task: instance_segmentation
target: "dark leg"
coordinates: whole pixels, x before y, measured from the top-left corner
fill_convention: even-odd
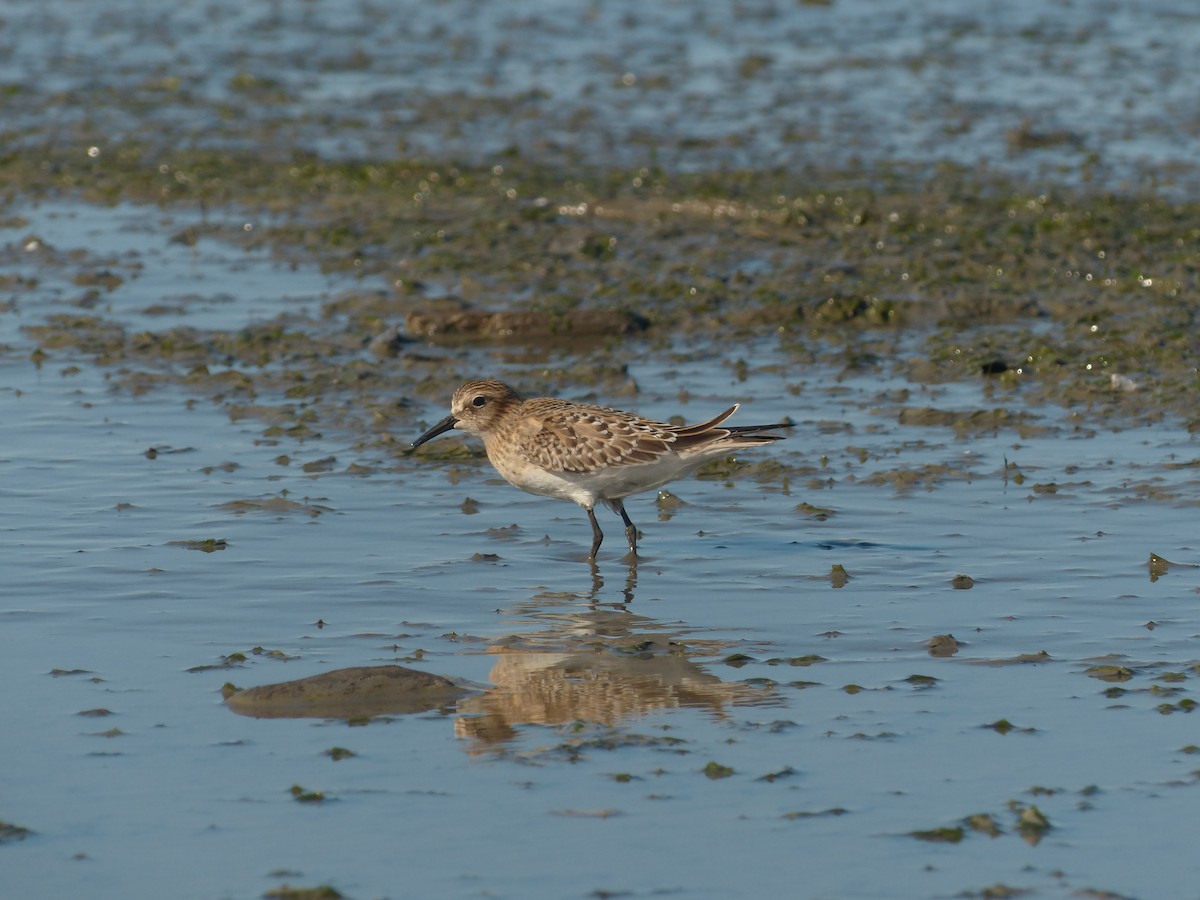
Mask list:
[[[595,517],[593,508],[589,507],[585,507],[593,532],[593,541],[588,560],[594,562],[603,539],[603,534]]]
[[[625,533],[629,548],[630,556],[636,557],[637,553],[637,529],[628,516],[621,499],[614,499],[605,501],[609,508],[620,515],[625,526]]]

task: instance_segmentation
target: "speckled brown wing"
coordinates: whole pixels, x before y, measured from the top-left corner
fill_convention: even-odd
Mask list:
[[[539,417],[543,426],[535,433],[527,435],[522,444],[521,455],[529,462],[549,470],[585,474],[601,469],[653,461],[670,452],[675,435],[670,427],[620,411],[596,407],[588,407],[549,399],[526,402],[523,412]]]

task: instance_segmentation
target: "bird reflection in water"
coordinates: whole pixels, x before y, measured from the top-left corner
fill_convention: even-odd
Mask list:
[[[622,605],[634,602],[638,572],[636,559],[630,559],[626,568],[624,584],[622,590],[622,600],[613,602],[613,605]],[[604,602],[602,596],[605,583],[599,566],[594,560],[589,560],[592,583],[587,599],[593,605],[598,605]]]
[[[588,723],[612,729],[629,720],[663,710],[690,708],[704,710],[714,717],[725,718],[730,705],[773,705],[782,702],[773,688],[722,680],[691,658],[717,656],[731,650],[729,643],[685,635],[676,629],[669,632],[656,620],[630,612],[623,603],[602,603],[599,599],[604,578],[592,571],[599,585],[585,595],[554,591],[541,591],[512,612],[543,629],[511,635],[493,642],[486,652],[497,657],[488,678],[492,688],[458,702],[454,733],[470,742],[468,753],[500,751],[527,726],[556,726]],[[622,594],[631,600],[637,570],[631,565]],[[590,604],[581,610],[579,600]]]

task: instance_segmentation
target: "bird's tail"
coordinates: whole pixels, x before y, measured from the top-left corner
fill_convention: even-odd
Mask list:
[[[770,424],[753,426],[722,426],[722,430],[728,431],[732,435],[737,435],[752,436],[757,433],[771,430],[794,427],[795,423],[790,421]],[[773,440],[782,439],[785,435],[759,435],[768,440]]]
[[[720,439],[720,442],[733,446],[748,446],[758,444],[770,443],[785,438],[785,435],[764,433],[778,429],[794,427],[793,421],[755,426],[722,426],[717,430],[727,432],[726,436]]]
[[[782,439],[784,435],[763,433],[777,429],[793,427],[795,423],[791,421],[755,426],[732,426],[721,424],[738,409],[738,405],[734,405],[715,417],[705,422],[676,429],[677,440],[676,447],[681,450],[691,447],[696,447],[725,445],[730,448],[750,446],[767,443]]]

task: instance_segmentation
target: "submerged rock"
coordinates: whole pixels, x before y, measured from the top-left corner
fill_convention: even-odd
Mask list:
[[[469,691],[445,677],[395,665],[343,668],[302,679],[239,690],[226,696],[227,707],[238,714],[262,718],[292,717],[341,718],[364,718],[378,715],[423,712],[454,703]]]

